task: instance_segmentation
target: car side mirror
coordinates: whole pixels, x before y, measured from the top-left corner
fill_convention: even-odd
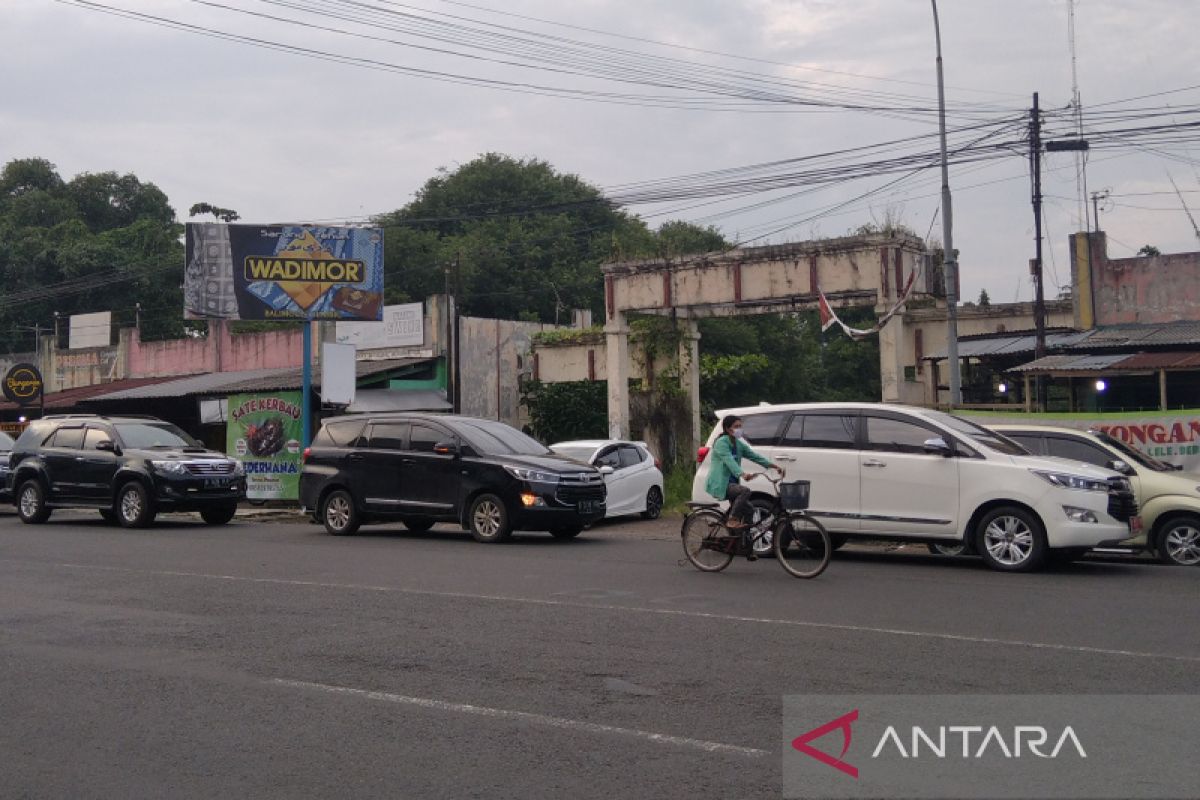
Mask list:
[[[1107,467],[1111,469],[1127,476],[1136,474],[1135,470],[1126,462],[1119,459],[1108,461]]]
[[[457,443],[451,442],[439,442],[433,447],[433,452],[440,455],[451,455],[456,456],[460,454],[460,449]]]
[[[613,474],[615,470],[612,466],[605,465],[599,467],[598,470],[601,475],[609,475]]]
[[[96,451],[101,451],[117,453],[117,448],[114,442],[110,440],[105,440],[97,443],[95,447]]]
[[[951,457],[953,453],[952,449],[942,437],[934,437],[926,440],[923,444],[924,450],[927,454],[936,454],[945,457]]]

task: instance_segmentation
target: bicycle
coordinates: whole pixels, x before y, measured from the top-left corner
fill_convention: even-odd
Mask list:
[[[810,491],[810,481],[785,482],[782,477],[775,479],[762,472],[749,475],[751,479],[764,476],[777,489],[772,507],[765,517],[749,527],[749,537],[744,537],[742,530],[728,528],[728,511],[719,511],[719,502],[687,503],[692,510],[685,518],[680,532],[687,560],[700,571],[718,572],[726,568],[736,556],[757,557],[753,547],[771,534],[773,553],[785,571],[797,578],[815,578],[827,568],[833,549],[828,532],[807,510]]]

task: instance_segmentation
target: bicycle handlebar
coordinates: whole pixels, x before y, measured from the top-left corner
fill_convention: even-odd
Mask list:
[[[764,471],[764,472],[743,473],[743,477],[748,480],[760,477],[764,478],[776,487],[784,480],[784,475],[782,471],[777,473],[778,477],[776,478],[772,478],[769,473]]]

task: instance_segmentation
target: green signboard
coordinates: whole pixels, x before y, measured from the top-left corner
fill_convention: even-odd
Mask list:
[[[247,495],[249,499],[274,499],[297,500],[301,458],[302,415],[300,391],[287,391],[235,395],[228,397],[227,452],[244,462],[247,478]]]

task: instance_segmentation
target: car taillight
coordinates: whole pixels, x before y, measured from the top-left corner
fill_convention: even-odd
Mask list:
[[[697,464],[703,463],[706,457],[709,453],[711,448],[707,446],[703,446],[698,449],[697,454]]]
[[[307,461],[311,455],[311,447],[305,448],[302,454],[302,463],[307,463]]]
[[[661,471],[662,467],[662,463],[661,460],[656,458],[654,461],[655,467]]]

